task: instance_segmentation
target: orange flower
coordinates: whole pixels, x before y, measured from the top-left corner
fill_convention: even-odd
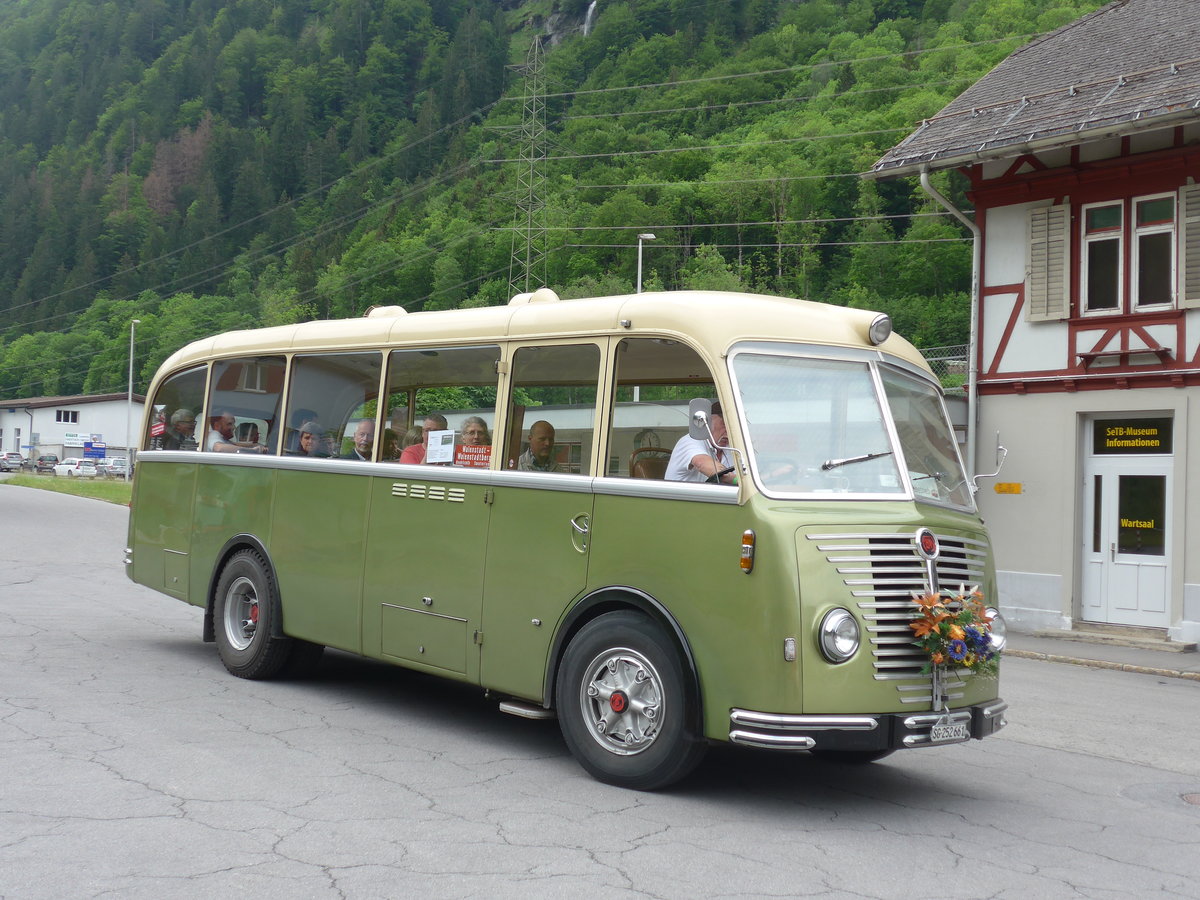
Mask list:
[[[931,654],[931,660],[934,665],[942,665],[945,661],[945,657],[943,653],[939,652],[935,652]]]
[[[965,633],[959,625],[952,624],[949,629],[949,636],[951,640],[963,640],[965,637]]]
[[[949,616],[944,614],[928,615],[925,617],[909,623],[909,627],[913,630],[916,638],[922,638],[932,634],[937,634],[939,624]]]

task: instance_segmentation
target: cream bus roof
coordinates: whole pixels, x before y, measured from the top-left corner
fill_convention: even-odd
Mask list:
[[[613,334],[654,334],[683,338],[713,353],[721,353],[741,340],[793,341],[846,347],[871,348],[867,329],[879,313],[800,300],[752,294],[696,291],[654,292],[602,298],[561,300],[551,290],[545,289],[517,296],[507,306],[410,313],[397,306],[377,309],[362,318],[314,321],[277,327],[230,332],[193,342],[164,362],[163,372],[213,357],[326,350],[351,350],[384,347]],[[876,348],[929,370],[920,353],[904,338],[893,335]]]

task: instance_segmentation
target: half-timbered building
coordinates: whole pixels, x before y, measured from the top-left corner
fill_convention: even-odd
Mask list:
[[[991,472],[998,443],[1008,448],[1008,460],[996,483],[982,482],[978,498],[994,539],[1004,615],[1021,631],[1134,625],[1172,641],[1200,640],[1200,2],[1193,0],[1118,0],[1021,48],[883,157],[870,173],[875,178],[918,175],[935,199],[953,206],[928,178],[936,170],[955,169],[967,176],[976,249],[971,372],[973,471]]]

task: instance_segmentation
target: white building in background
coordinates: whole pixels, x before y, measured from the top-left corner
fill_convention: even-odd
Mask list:
[[[0,452],[19,452],[28,459],[44,454],[56,454],[61,459],[70,456],[126,456],[132,430],[134,440],[141,423],[144,400],[143,395],[133,394],[132,411],[126,393],[43,397],[14,400],[0,400]]]

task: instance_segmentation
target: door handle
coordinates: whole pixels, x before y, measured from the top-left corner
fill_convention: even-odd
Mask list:
[[[1110,561],[1115,561],[1115,541],[1110,544]]]
[[[572,543],[576,550],[581,553],[586,553],[588,546],[588,539],[590,531],[590,516],[586,513],[580,513],[570,519],[570,523],[572,530]]]

